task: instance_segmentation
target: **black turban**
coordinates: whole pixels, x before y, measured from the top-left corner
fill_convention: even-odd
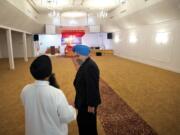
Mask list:
[[[51,61],[49,57],[45,55],[40,55],[42,56],[37,57],[32,63],[30,67],[30,71],[33,77],[38,80],[42,80],[46,78],[47,77],[49,77],[52,73],[52,65]]]

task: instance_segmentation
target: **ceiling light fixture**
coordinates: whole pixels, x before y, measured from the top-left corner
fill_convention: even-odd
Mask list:
[[[66,11],[68,12],[63,12],[61,15],[61,17],[70,18],[77,18],[86,17],[87,15],[87,13],[83,11]]]
[[[60,17],[60,13],[54,10],[53,10],[49,12],[48,15],[50,17]]]
[[[116,7],[120,4],[120,0],[86,0],[84,3],[85,6],[91,9],[95,9],[99,10],[100,9],[104,9],[108,10],[112,8]]]
[[[104,19],[108,17],[108,12],[104,10],[101,10],[98,14],[97,12],[97,17],[101,19]]]
[[[60,8],[62,8],[70,5],[70,0],[31,0],[35,3],[36,3],[37,6],[50,9],[54,9],[55,7],[55,9]]]

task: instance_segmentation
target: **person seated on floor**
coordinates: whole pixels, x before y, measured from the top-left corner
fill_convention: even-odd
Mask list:
[[[70,105],[69,105],[65,96],[63,92],[59,89],[59,85],[57,84],[56,79],[53,73],[52,72],[52,66],[51,61],[49,57],[45,55],[42,55],[35,59],[32,63],[30,67],[30,71],[32,75],[35,79],[36,80],[34,83],[26,85],[22,91],[20,96],[25,110],[25,134],[28,135],[68,135],[68,123],[76,119],[76,112],[74,108]]]

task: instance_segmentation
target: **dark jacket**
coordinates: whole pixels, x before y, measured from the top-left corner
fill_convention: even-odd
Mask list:
[[[80,67],[76,75],[74,82],[74,84],[76,92],[75,103],[75,107],[80,110],[81,109],[85,109],[89,106],[93,107],[97,107],[101,102],[100,94],[99,89],[99,71],[98,67],[94,61],[90,58],[88,58]]]

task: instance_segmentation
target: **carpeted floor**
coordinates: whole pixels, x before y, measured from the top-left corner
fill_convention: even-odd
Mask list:
[[[123,100],[136,112],[160,135],[180,135],[180,96],[179,98],[180,92],[180,74],[160,69],[121,58],[114,56],[104,56],[102,57],[93,57],[99,66],[101,70],[101,75],[104,80]]]
[[[119,97],[117,93],[115,93],[113,89],[102,79],[100,79],[100,88],[101,98],[102,102],[98,109],[98,116],[104,128],[106,135],[157,135],[157,134],[141,117],[129,106]],[[72,60],[77,69],[79,68],[79,65],[77,63],[74,58]]]
[[[98,64],[101,71],[101,76],[105,83],[101,84],[101,87],[105,87],[109,86],[111,89],[111,91],[103,91],[105,95],[111,94],[111,97],[105,99],[111,104],[112,98],[122,102],[121,109],[122,109],[120,122],[116,122],[118,126],[117,135],[121,135],[124,131],[124,135],[135,135],[138,133],[126,131],[127,127],[125,127],[122,121],[128,119],[123,119],[127,116],[129,117],[129,121],[123,121],[125,122],[131,122],[129,125],[136,123],[137,127],[147,127],[142,129],[148,129],[148,132],[139,132],[139,134],[148,135],[156,132],[160,135],[178,135],[180,132],[180,106],[179,108],[180,100],[179,96],[180,94],[180,74],[175,73],[163,70],[131,61],[124,59],[118,58],[114,56],[105,56],[101,57],[93,57]],[[33,81],[33,79],[30,75],[28,69],[32,59],[26,64],[22,59],[16,59],[15,63],[16,65],[16,70],[11,72],[8,68],[8,61],[2,58],[0,61],[0,92],[1,90],[0,99],[0,134],[5,135],[24,135],[24,115],[23,108],[20,101],[19,95],[24,85]],[[62,89],[71,103],[74,99],[74,88],[72,84],[76,71],[76,70],[70,58],[65,58],[53,57],[52,59],[55,73],[59,73],[56,75]],[[104,124],[102,118],[103,114],[99,114],[99,119],[101,122],[98,121],[98,129],[100,135],[105,135],[104,131],[102,127],[107,127],[108,123]],[[77,127],[76,122],[70,123],[70,135],[78,135]],[[107,135],[112,135],[111,132],[117,129],[117,127],[112,128],[113,126],[109,124],[110,130],[105,129]],[[128,113],[123,115],[126,111],[124,105],[128,106],[129,108],[128,112],[133,112],[130,118]],[[140,126],[138,124],[139,119],[144,124]],[[115,104],[119,106],[120,104]],[[138,122],[136,118],[137,118],[138,117]],[[112,95],[116,95],[115,97]],[[153,130],[150,128],[151,126]],[[122,130],[122,132],[118,131]],[[118,112],[118,106],[117,109]]]
[[[157,135],[156,131],[149,126],[130,106],[128,106],[126,102],[119,97],[117,93],[115,93],[113,89],[104,81],[101,79],[100,83],[101,91],[101,95],[103,103],[99,108],[98,115],[99,113],[99,118],[104,128],[106,134],[109,135]]]
[[[13,71],[9,70],[8,60],[6,59],[1,59],[0,62],[0,75],[1,73],[0,82],[0,92],[1,90],[0,99],[0,135],[24,135],[24,114],[23,107],[21,104],[20,98],[19,96],[22,89],[26,84],[34,82],[33,81],[33,79],[29,73],[29,66],[32,61],[32,59],[30,59],[28,63],[26,63],[21,59],[16,59],[15,62],[16,66],[16,70]],[[54,69],[53,69],[56,74],[56,76],[61,88],[67,97],[69,101],[69,102],[73,102],[74,98],[75,92],[72,82],[73,82],[76,71],[71,59],[67,58],[52,57],[52,60]],[[69,135],[78,135],[78,131],[76,122],[74,120],[69,126]],[[100,135],[104,135],[104,131],[102,127],[100,122],[98,120],[98,131]]]

